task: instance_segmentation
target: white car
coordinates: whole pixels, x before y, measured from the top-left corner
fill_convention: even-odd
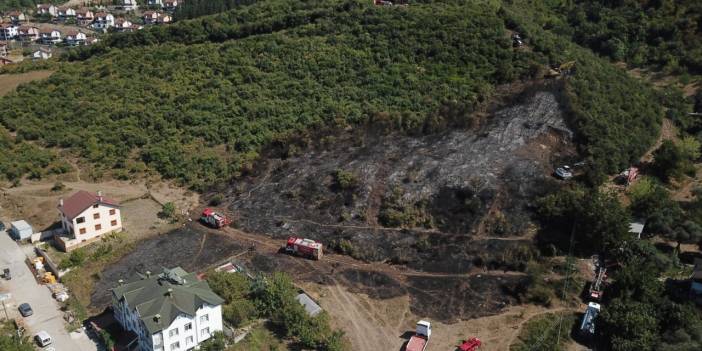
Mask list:
[[[48,332],[42,330],[34,336],[34,338],[37,343],[40,347],[45,347],[51,344],[52,343],[52,339]]]
[[[558,178],[565,180],[569,179],[573,177],[572,169],[568,166],[563,166],[556,169],[555,174]]]

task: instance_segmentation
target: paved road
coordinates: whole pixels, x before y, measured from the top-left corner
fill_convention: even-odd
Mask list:
[[[32,316],[24,318],[30,336],[32,336],[41,330],[47,331],[53,338],[53,347],[58,351],[97,351],[97,346],[83,333],[68,333],[63,317],[58,304],[52,297],[48,288],[37,283],[29,268],[25,263],[26,256],[21,248],[4,232],[0,232],[0,269],[10,267],[12,280],[0,280],[0,291],[11,293],[11,299],[5,302],[7,311],[11,318],[19,315],[17,309],[18,305],[25,302],[30,304],[34,312]],[[4,319],[4,311],[0,310],[0,313]]]

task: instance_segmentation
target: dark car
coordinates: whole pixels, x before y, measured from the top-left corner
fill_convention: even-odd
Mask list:
[[[32,315],[33,313],[33,311],[31,307],[28,303],[24,303],[19,306],[19,311],[23,317],[27,317]]]
[[[0,221],[0,231],[5,231],[6,228],[4,223]]]

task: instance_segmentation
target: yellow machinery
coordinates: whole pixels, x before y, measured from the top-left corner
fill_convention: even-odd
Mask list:
[[[46,284],[56,284],[57,281],[55,276],[50,272],[45,272],[42,278],[42,282]]]

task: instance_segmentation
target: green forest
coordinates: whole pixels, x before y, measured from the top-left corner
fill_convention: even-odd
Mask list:
[[[29,8],[34,8],[38,4],[52,3],[53,4],[61,4],[66,2],[68,0],[0,0],[0,12],[16,9]]]
[[[364,1],[272,1],[237,6],[236,10],[132,33],[111,35],[94,47],[74,50],[65,57],[68,61],[49,80],[25,85],[0,101],[1,122],[22,140],[34,141],[38,145],[71,149],[102,171],[124,177],[148,169],[198,189],[246,170],[264,145],[312,127],[389,122],[397,132],[417,134],[437,131],[439,127],[461,126],[469,113],[488,100],[497,85],[539,77],[545,67],[577,59],[575,74],[565,81],[566,101],[585,153],[594,159],[594,174],[614,173],[638,157],[656,138],[661,115],[653,91],[587,50],[543,29],[514,11],[497,3],[431,2],[405,7],[378,7]],[[530,39],[535,50],[513,50],[507,29],[515,26]]]

